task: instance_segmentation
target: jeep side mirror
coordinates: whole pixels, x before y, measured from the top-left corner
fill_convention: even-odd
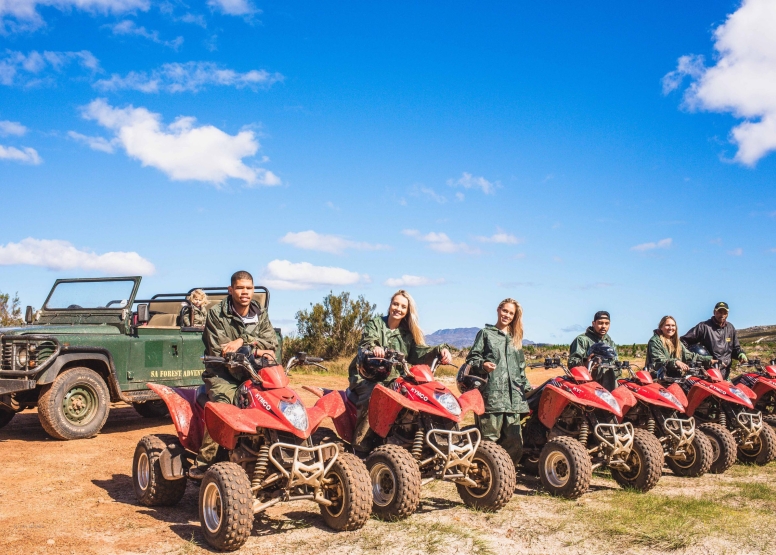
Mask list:
[[[149,306],[146,304],[139,304],[137,308],[137,324],[139,325],[148,323],[150,319],[149,310]]]
[[[34,320],[34,314],[33,307],[28,305],[26,308],[25,315],[25,323],[28,324],[32,324]]]

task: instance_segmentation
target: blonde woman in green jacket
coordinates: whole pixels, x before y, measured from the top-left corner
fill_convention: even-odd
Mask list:
[[[525,360],[522,347],[523,331],[521,306],[515,299],[507,298],[498,305],[496,325],[486,325],[477,335],[473,346],[465,361],[470,364],[472,372],[488,378],[487,384],[481,389],[485,406],[485,413],[475,418],[483,439],[496,442],[505,449],[517,465],[522,454],[521,414],[530,412],[524,394],[531,389],[525,374]]]
[[[711,356],[702,356],[689,351],[680,340],[675,319],[671,316],[664,316],[660,321],[659,325],[647,345],[646,367],[656,371],[663,366],[668,374],[676,376],[689,369],[688,363],[701,362],[707,365],[715,363]]]

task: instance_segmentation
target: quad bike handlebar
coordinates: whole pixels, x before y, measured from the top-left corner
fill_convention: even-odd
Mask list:
[[[319,363],[324,362],[324,358],[310,356],[306,353],[300,351],[288,360],[285,369],[286,374],[289,375],[292,368],[299,366],[308,365],[316,366],[328,372],[328,368]]]

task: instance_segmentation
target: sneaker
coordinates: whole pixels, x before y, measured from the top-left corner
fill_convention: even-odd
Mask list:
[[[207,467],[192,466],[188,472],[188,478],[199,481],[203,479],[205,474],[207,470]]]

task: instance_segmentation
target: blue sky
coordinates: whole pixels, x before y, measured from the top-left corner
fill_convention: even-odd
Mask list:
[[[612,335],[617,342],[646,342],[661,316],[673,313],[682,331],[709,315],[715,301],[726,300],[737,327],[776,323],[772,274],[776,268],[776,38],[776,6],[766,0],[640,3],[484,3],[272,2],[230,0],[190,3],[148,0],[20,0],[0,5],[0,188],[4,206],[0,225],[0,291],[19,293],[23,303],[40,306],[55,277],[143,273],[143,295],[225,284],[233,271],[246,268],[272,289],[271,319],[289,330],[295,313],[331,290],[363,294],[384,311],[391,293],[403,282],[417,299],[424,330],[490,323],[499,300],[512,296],[523,304],[527,339],[568,343],[600,308],[612,312]]]

